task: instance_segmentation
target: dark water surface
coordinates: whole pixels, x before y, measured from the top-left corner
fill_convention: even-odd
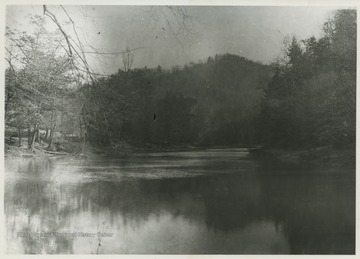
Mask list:
[[[6,162],[5,189],[6,236],[8,253],[46,253],[125,254],[129,253],[146,254],[164,253],[171,254],[327,254],[355,254],[355,173],[342,170],[332,172],[288,169],[279,167],[273,169],[259,161],[252,159],[244,149],[212,149],[201,151],[140,154],[126,159],[113,159],[102,157],[84,160],[58,159],[16,160]],[[100,237],[98,232],[108,235]]]

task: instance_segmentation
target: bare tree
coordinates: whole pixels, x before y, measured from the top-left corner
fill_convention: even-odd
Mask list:
[[[122,51],[117,51],[111,50],[107,51],[103,51],[90,45],[85,46],[84,41],[79,37],[78,28],[67,9],[61,5],[55,11],[55,7],[50,7],[46,5],[43,5],[43,14],[49,18],[58,28],[65,40],[66,44],[63,49],[68,55],[73,65],[76,69],[79,72],[86,75],[88,79],[93,82],[98,76],[107,76],[95,72],[93,68],[89,65],[87,54],[104,55],[112,55],[116,56],[121,54],[123,58],[123,66],[125,71],[128,71],[132,66],[134,58],[134,51],[141,48],[137,47],[132,49],[128,47]],[[183,47],[190,39],[199,36],[193,29],[195,24],[205,25],[196,17],[189,15],[186,7],[180,6],[150,6],[146,12],[149,18],[149,23],[153,23],[153,30],[160,30],[170,35],[169,39],[175,40],[179,46]],[[66,17],[62,19],[58,17]]]
[[[131,69],[134,59],[134,55],[129,47],[126,47],[126,49],[124,53],[122,54],[123,68],[125,72],[127,72]]]
[[[180,46],[182,49],[185,45],[193,43],[193,40],[197,39],[201,36],[200,31],[194,29],[197,25],[201,25],[202,29],[206,29],[206,24],[198,18],[190,15],[187,8],[183,6],[151,6],[146,12],[149,18],[149,22],[152,26],[151,30],[158,31],[158,33],[166,33],[166,39],[170,40],[175,41],[176,45]]]

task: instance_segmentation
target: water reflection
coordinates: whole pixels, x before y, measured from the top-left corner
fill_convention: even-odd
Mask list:
[[[7,162],[6,168],[5,203],[8,253],[113,253],[148,253],[223,254],[354,253],[355,223],[354,195],[355,189],[352,173],[340,178],[334,174],[315,176],[311,174],[286,174],[260,167],[260,163],[249,158],[243,150],[212,150],[208,151],[158,154],[143,154],[124,160],[100,158],[89,161],[69,160],[40,160]],[[35,233],[40,232],[65,233],[113,233],[112,237],[65,237],[61,236],[41,238],[34,236],[19,237],[19,233]]]

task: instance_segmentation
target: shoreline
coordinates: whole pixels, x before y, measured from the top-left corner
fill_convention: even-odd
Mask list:
[[[347,147],[340,149],[336,149],[330,146],[321,146],[323,147],[296,149],[275,148],[271,147],[263,147],[258,149],[250,150],[250,154],[254,157],[262,160],[266,162],[269,161],[276,161],[282,164],[290,166],[297,166],[301,168],[310,168],[314,169],[319,168],[331,168],[335,169],[338,168],[355,169],[356,161],[356,148]]]
[[[35,145],[33,152],[25,146],[19,147],[17,145],[5,144],[5,159],[27,158],[31,159],[38,158],[68,157],[84,159],[85,158],[90,158],[95,155],[116,157],[121,158],[128,157],[134,154],[140,153],[163,152],[171,152],[194,151],[209,148],[217,148],[217,146],[210,147],[185,145],[175,146],[161,146],[151,145],[144,147],[138,147],[127,144],[116,149],[110,146],[105,146],[95,145],[88,143],[67,141],[60,144],[63,148],[55,150],[48,150],[46,143]],[[283,165],[294,166],[302,168],[342,168],[355,169],[356,157],[355,147],[349,148],[336,149],[330,146],[323,146],[321,147],[306,149],[289,149],[269,147],[248,148],[249,155],[266,163],[277,162]],[[225,146],[221,148],[233,148],[234,146]]]
[[[40,143],[36,143],[33,150],[29,150],[27,143],[23,142],[26,144],[22,144],[20,147],[16,144],[10,144],[5,142],[4,148],[5,148],[4,153],[5,159],[26,158],[39,158],[54,157],[67,156],[71,156],[75,157],[76,156],[81,155],[82,142],[72,142],[68,141],[62,142],[58,144],[56,143],[54,148],[50,149],[48,147],[48,143],[44,142]]]

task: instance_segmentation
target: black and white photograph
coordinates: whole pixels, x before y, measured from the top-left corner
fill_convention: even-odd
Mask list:
[[[339,2],[335,5],[318,4],[314,1],[298,1],[298,5],[288,3],[260,5],[223,4],[219,1],[197,2],[126,4],[100,2],[66,4],[42,2],[14,4],[9,1],[4,5],[2,90],[3,108],[3,197],[4,253],[8,255],[46,254],[125,255],[356,255],[356,146],[357,4],[353,1]]]

